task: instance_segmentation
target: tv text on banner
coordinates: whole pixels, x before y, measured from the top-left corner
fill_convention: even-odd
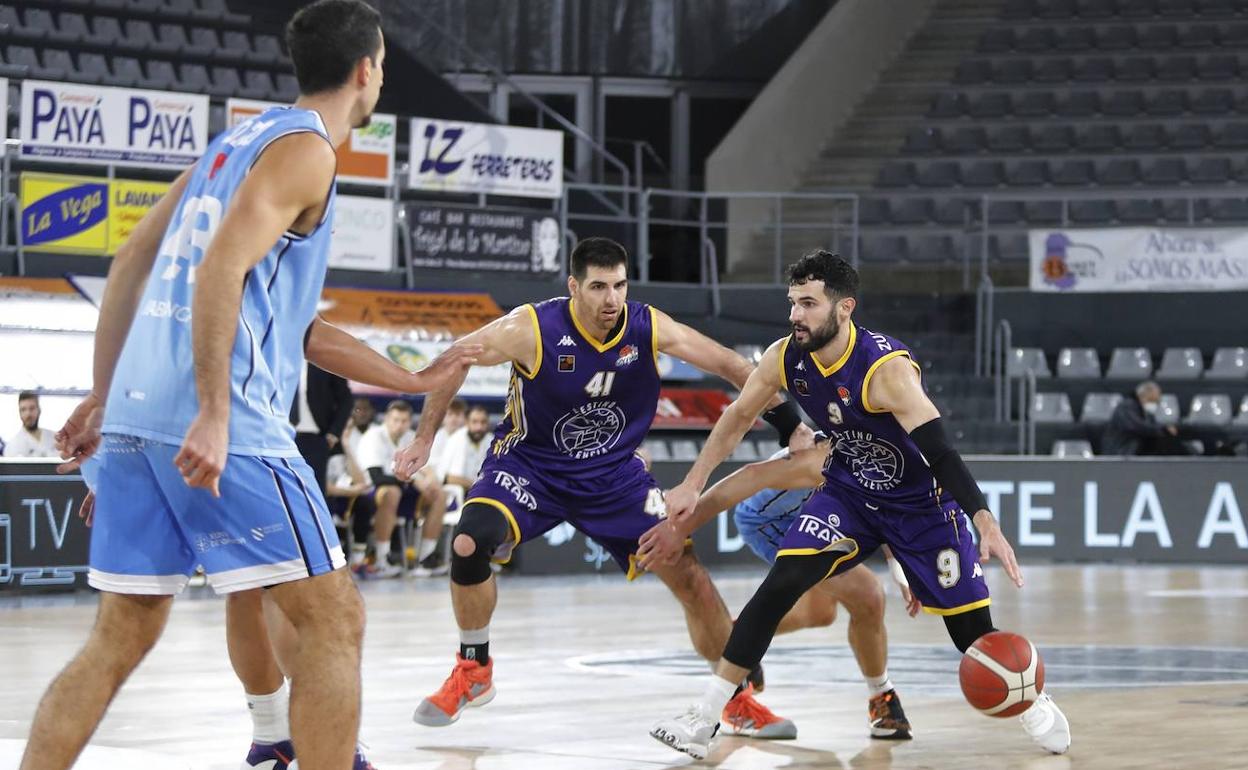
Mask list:
[[[526,197],[557,198],[562,195],[563,161],[563,134],[559,131],[421,118],[411,118],[411,141],[409,185],[414,189],[432,192],[501,194]]]
[[[561,262],[561,236],[558,221],[547,212],[524,209],[480,208],[465,208],[409,202],[407,219],[412,238],[412,264],[417,267],[544,273],[558,272]]]
[[[339,195],[336,199],[329,260],[329,266],[333,268],[383,272],[392,269],[394,260],[394,203],[387,199]]]
[[[1248,289],[1248,229],[1147,228],[1063,229],[1029,230],[1031,290],[1049,292],[1237,291]]]
[[[26,172],[22,174],[20,182],[21,214],[21,241],[25,250],[105,256],[115,254],[141,219],[169,189],[169,183],[137,180],[110,180],[98,178]]]
[[[20,124],[21,156],[25,158],[82,164],[117,164],[179,169],[191,164],[202,155],[208,140],[209,96],[203,95],[27,80],[22,82]]]
[[[358,184],[382,186],[392,185],[397,131],[397,117],[391,114],[373,113],[368,126],[353,130],[345,146],[337,148],[338,167],[337,175],[338,181]],[[229,98],[226,103],[227,126],[231,127],[270,108],[286,106],[278,103],[245,99]]]

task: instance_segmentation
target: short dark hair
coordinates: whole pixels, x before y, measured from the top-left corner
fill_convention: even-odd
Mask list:
[[[475,412],[483,412],[488,418],[489,414],[489,410],[482,404],[476,403],[468,407],[467,411],[467,415],[470,416]]]
[[[20,392],[17,399],[19,403],[23,401],[32,400],[38,401],[39,397],[38,392],[27,390]]]
[[[624,247],[616,241],[603,237],[589,237],[578,242],[571,255],[571,274],[579,281],[584,279],[587,274],[589,267],[613,268],[622,264],[627,266],[628,260],[628,254]]]
[[[812,280],[824,281],[827,296],[833,299],[856,298],[859,285],[859,275],[852,265],[837,254],[820,249],[806,253],[788,268],[789,285],[800,285]]]
[[[382,41],[380,12],[362,0],[318,0],[296,12],[286,26],[286,39],[301,94],[314,94],[338,88],[344,84],[361,58],[375,58]]]
[[[465,413],[467,410],[467,404],[463,399],[455,398],[448,404],[447,412],[457,414]]]
[[[390,401],[387,405],[386,410],[388,412],[394,410],[405,412],[409,414],[413,413],[413,408],[411,404],[405,400],[399,399]]]

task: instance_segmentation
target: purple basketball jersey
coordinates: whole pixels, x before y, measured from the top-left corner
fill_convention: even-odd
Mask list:
[[[558,298],[528,306],[538,338],[538,358],[531,373],[513,364],[506,414],[496,430],[492,451],[495,456],[517,455],[545,473],[561,478],[577,481],[608,478],[630,460],[648,432],[656,412],[660,388],[657,360],[658,333],[652,309],[644,303],[627,301],[619,327],[604,343],[594,340],[573,317],[573,300]]]
[[[824,364],[812,353],[804,352],[790,337],[783,341],[781,347],[781,377],[785,387],[800,406],[830,438],[832,445],[824,469],[825,483],[898,508],[933,510],[940,504],[938,486],[926,461],[907,433],[891,414],[870,405],[867,391],[871,378],[883,362],[904,355],[918,369],[907,347],[895,339],[870,331],[851,322],[849,346],[840,360]]]

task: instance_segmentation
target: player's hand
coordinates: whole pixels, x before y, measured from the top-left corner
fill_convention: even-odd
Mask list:
[[[104,403],[93,392],[82,400],[55,436],[55,445],[60,457],[67,461],[57,466],[57,473],[65,474],[78,471],[82,463],[95,453],[99,446],[101,439],[100,429],[104,411]]]
[[[210,416],[200,412],[189,427],[181,448],[173,461],[189,487],[207,489],[216,497],[220,497],[219,480],[228,458],[228,417]]]
[[[687,482],[683,483],[667,491],[664,496],[665,505],[668,518],[678,523],[694,513],[699,497],[699,490]]]
[[[647,571],[674,565],[684,552],[686,537],[670,519],[664,519],[659,521],[639,539],[640,546],[637,553],[640,566]]]
[[[788,446],[791,452],[812,448],[815,446],[815,435],[813,430],[803,422],[793,432],[789,438]]]
[[[78,513],[80,519],[84,520],[84,525],[89,528],[92,526],[95,503],[95,492],[89,489],[87,494],[80,506]]]
[[[911,617],[915,617],[922,608],[921,602],[914,596],[904,572],[899,563],[892,554],[891,549],[885,546],[885,553],[890,575],[898,586],[905,605],[907,614]]]
[[[340,441],[340,437],[336,435],[331,433],[325,436],[326,443],[328,447],[331,451],[337,446]]]
[[[396,453],[394,461],[394,471],[396,478],[405,482],[410,481],[428,462],[432,446],[432,438],[418,435],[413,441]]]
[[[436,390],[446,385],[456,378],[464,376],[466,370],[476,363],[478,356],[485,350],[481,344],[456,344],[450,347],[434,359],[428,366],[411,376],[412,382],[409,393],[424,393]]]
[[[901,595],[905,604],[906,611],[909,617],[915,617],[922,608],[922,604],[914,595],[908,584],[900,586]]]
[[[1007,575],[1018,588],[1023,588],[1024,582],[1013,549],[1004,535],[992,514],[985,509],[975,513],[974,522],[979,533],[980,559],[981,563],[986,564],[995,556],[1000,560]]]

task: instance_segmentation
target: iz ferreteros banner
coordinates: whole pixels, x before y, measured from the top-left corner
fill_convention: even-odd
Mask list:
[[[559,198],[562,194],[563,164],[563,132],[559,131],[423,118],[411,118],[410,183],[411,188],[432,192],[497,194],[522,197]]]
[[[22,174],[20,182],[21,214],[21,243],[25,250],[102,256],[115,254],[142,218],[168,190],[170,185],[164,182],[132,180],[110,180],[97,178],[26,172]]]
[[[203,154],[208,140],[209,96],[203,95],[83,85],[25,79],[22,84],[20,121],[21,157],[81,164],[112,164],[166,168],[180,168],[192,164]]]
[[[338,148],[338,181],[350,183],[383,186],[392,184],[394,169],[397,128],[397,117],[391,114],[373,113],[368,126],[353,130],[345,146]],[[245,99],[231,98],[226,101],[227,127],[231,127],[242,121],[273,107],[286,106],[277,103]]]

